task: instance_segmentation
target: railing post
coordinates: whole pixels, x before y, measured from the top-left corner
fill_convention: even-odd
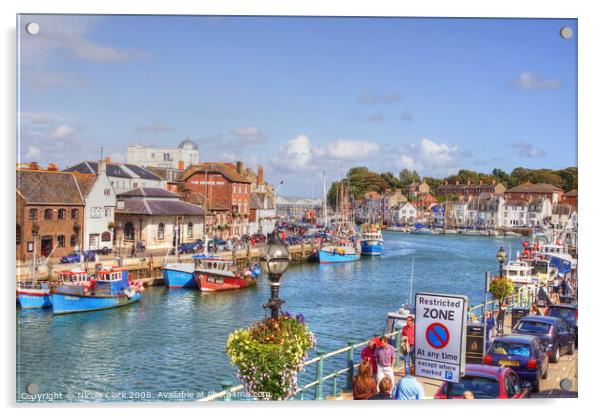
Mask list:
[[[232,387],[233,383],[229,380],[224,380],[221,382],[222,388],[222,389],[226,391],[226,395],[225,395],[223,400],[226,401],[231,401],[231,393],[230,391]]]
[[[305,388],[302,388],[300,394],[300,400],[304,400],[304,398]]]
[[[347,361],[348,367],[346,383],[346,389],[350,391],[353,389],[354,357],[354,342],[348,339],[347,343],[350,348],[347,353]]]
[[[317,383],[315,391],[315,400],[323,400],[323,360],[324,362],[323,356],[325,351],[321,349],[316,349],[316,353],[319,357],[319,361],[317,362],[316,371],[316,377]]]
[[[333,378],[332,396],[335,397],[337,397],[338,394],[337,389],[337,378],[336,374]]]
[[[395,335],[395,343],[396,357],[395,361],[399,366],[399,364],[401,360],[401,330],[399,330]]]

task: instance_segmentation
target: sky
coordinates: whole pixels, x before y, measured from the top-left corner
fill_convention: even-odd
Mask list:
[[[377,172],[415,170],[422,176],[444,177],[463,169],[491,172],[495,167],[510,171],[516,167],[557,169],[577,165],[577,21],[573,19],[475,19],[160,16],[20,15],[18,22],[18,162],[36,161],[43,165],[56,162],[62,169],[84,160],[98,160],[102,148],[105,156],[124,162],[127,145],[137,144],[174,148],[187,137],[198,143],[200,161],[244,161],[249,166],[265,165],[267,181],[277,184],[284,180],[280,194],[320,197],[323,171],[328,182],[338,179],[352,166],[365,166]],[[38,22],[40,30],[34,36],[23,30],[29,22]],[[574,36],[568,40],[560,36],[561,27],[570,26]]]

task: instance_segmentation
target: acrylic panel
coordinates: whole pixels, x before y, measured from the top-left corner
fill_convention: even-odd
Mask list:
[[[578,319],[577,19],[559,19],[84,15],[17,15],[17,82],[16,251],[17,403],[77,402],[158,402],[262,400],[508,398],[577,397]]]

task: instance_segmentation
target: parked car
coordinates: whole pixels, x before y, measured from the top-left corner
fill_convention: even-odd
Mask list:
[[[527,316],[520,319],[512,330],[513,333],[520,334],[534,335],[538,337],[550,355],[550,360],[553,364],[558,362],[562,354],[573,354],[575,343],[575,335],[571,329],[562,319],[545,316],[537,316]]]
[[[82,260],[85,262],[90,261],[94,261],[96,258],[96,253],[92,251],[88,250],[86,251],[75,251],[65,256],[61,257],[60,263],[77,263]]]
[[[560,318],[572,329],[575,335],[575,346],[578,346],[578,304],[566,304],[562,303],[560,304],[554,304],[547,308],[545,315],[553,317]]]
[[[204,244],[203,240],[198,239],[197,240],[193,242],[183,243],[179,244],[178,247],[178,252],[181,254],[186,254],[195,252],[196,250],[200,250],[203,248]]]
[[[522,380],[531,383],[533,392],[539,392],[540,379],[546,379],[548,375],[549,358],[546,349],[537,336],[529,335],[506,335],[508,336],[498,337],[493,340],[483,360],[484,364],[510,367],[517,373]]]
[[[465,373],[458,383],[443,382],[434,396],[435,399],[462,399],[465,391],[471,391],[476,399],[503,399],[510,398],[515,399],[526,398],[530,396],[530,387],[522,381],[513,369],[506,367],[501,367],[477,364],[467,364],[465,368]]]
[[[261,233],[257,233],[251,236],[251,238],[255,240],[257,243],[261,243],[266,241],[267,239],[266,235]]]
[[[214,249],[217,245],[218,250],[223,250],[227,248],[228,246],[228,242],[222,239],[216,238],[213,239],[208,241],[208,248],[210,251]]]

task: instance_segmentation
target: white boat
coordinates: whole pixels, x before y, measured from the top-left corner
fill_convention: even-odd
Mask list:
[[[533,274],[533,268],[525,261],[516,260],[514,261],[509,261],[507,264],[503,266],[503,270],[502,275],[512,281],[516,285],[531,285],[537,284],[538,280],[537,276]]]

